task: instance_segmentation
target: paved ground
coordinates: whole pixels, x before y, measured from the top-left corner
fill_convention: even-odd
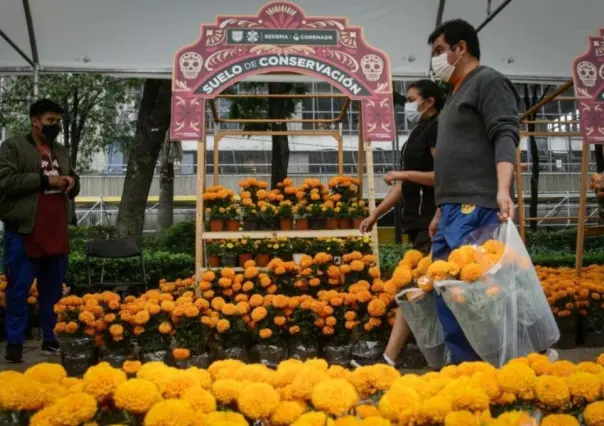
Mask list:
[[[0,371],[7,370],[14,370],[23,371],[32,365],[42,362],[60,362],[58,356],[51,357],[39,355],[41,341],[31,340],[26,342],[24,350],[24,363],[16,365],[4,363],[3,359],[5,348],[5,342],[0,342]],[[592,361],[596,359],[600,353],[604,353],[604,348],[579,348],[570,350],[558,350],[560,358],[576,363],[583,361]],[[416,370],[405,370],[405,372],[421,372]]]

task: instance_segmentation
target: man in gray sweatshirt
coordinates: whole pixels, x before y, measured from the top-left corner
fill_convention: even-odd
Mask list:
[[[434,162],[435,178],[435,201],[439,208],[430,226],[433,260],[447,259],[451,251],[463,244],[468,235],[477,229],[494,225],[513,217],[515,209],[511,196],[511,186],[516,156],[515,151],[519,141],[519,125],[518,96],[512,83],[500,73],[488,67],[480,65],[480,48],[477,33],[470,24],[462,20],[453,20],[444,23],[430,35],[429,40],[432,50],[432,69],[438,78],[452,86],[453,90],[439,118],[438,133]],[[480,359],[471,346],[454,316],[441,297],[437,296],[437,308],[445,336],[445,342],[451,353],[451,361],[456,364],[466,361],[475,361]]]

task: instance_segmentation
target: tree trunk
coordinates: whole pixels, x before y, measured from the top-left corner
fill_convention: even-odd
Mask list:
[[[137,130],[130,152],[121,202],[119,207],[116,231],[120,238],[132,237],[136,238],[142,236],[148,196],[158,158],[170,121],[171,81],[167,80],[147,79],[144,85],[143,96],[137,122]]]
[[[277,188],[277,184],[285,179],[288,173],[289,157],[290,152],[288,143],[289,139],[288,136],[276,135],[272,137],[271,185],[271,188]],[[286,119],[286,100],[279,98],[269,98],[268,113],[270,119]],[[287,93],[287,83],[268,83],[268,90],[269,94],[282,94]],[[287,122],[272,122],[272,131],[287,131]]]
[[[166,161],[161,165],[160,172],[159,197],[158,212],[158,230],[161,231],[169,227],[173,224],[174,196],[174,163],[170,161]]]

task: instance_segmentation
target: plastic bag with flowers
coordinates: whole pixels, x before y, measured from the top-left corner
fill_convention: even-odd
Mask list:
[[[350,292],[356,295],[358,310],[359,326],[362,325],[359,329],[360,333],[359,338],[352,350],[352,356],[356,362],[362,365],[372,364],[381,357],[384,352],[390,329],[388,314],[388,307],[393,297],[384,292],[377,297],[371,294],[369,298],[365,297],[366,291],[362,291],[354,293],[356,290],[354,286],[350,288]],[[355,286],[363,283],[356,283]]]
[[[289,299],[297,302],[298,306],[294,308],[288,323],[288,331],[289,337],[288,341],[289,357],[299,360],[306,360],[318,357],[318,341],[323,323],[320,317],[321,311],[312,297],[308,295],[297,296]]]
[[[434,292],[431,278],[428,275],[428,268],[431,262],[430,256],[425,257],[418,250],[408,250],[393,273],[392,278],[385,287],[389,293],[397,292],[396,300],[415,338],[417,346],[430,366],[434,368],[439,368],[446,364],[448,356],[445,346],[444,336],[436,308]]]
[[[251,325],[256,343],[252,351],[261,364],[269,366],[274,368],[287,357],[287,347],[285,341],[285,337],[287,333],[288,319],[294,310],[289,307],[297,304],[293,298],[290,306],[290,299],[284,295],[265,295],[263,306],[257,306],[251,312]]]
[[[512,221],[478,230],[468,237],[464,245],[450,254],[448,261],[436,261],[429,267],[435,276],[435,286],[456,318],[473,348],[482,359],[496,366],[504,365],[508,360],[531,353],[546,350],[560,338],[558,328],[542,289],[534,267],[523,243]]]
[[[318,314],[320,318],[319,324],[322,324],[323,344],[323,355],[330,365],[335,365],[348,366],[351,360],[352,338],[354,332],[359,323],[357,319],[356,304],[356,297],[349,293],[342,293],[335,290],[320,290],[317,295],[319,300],[323,305],[322,308]]]

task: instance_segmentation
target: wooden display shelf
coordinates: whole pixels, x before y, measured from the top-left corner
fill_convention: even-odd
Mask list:
[[[261,239],[285,237],[290,238],[311,238],[332,237],[337,238],[358,237],[365,236],[357,229],[343,229],[341,230],[319,230],[297,231],[243,231],[231,232],[227,231],[219,232],[204,232],[199,236],[204,240],[212,240],[235,239],[245,238],[254,239]]]
[[[592,237],[604,235],[604,226],[598,225],[600,226],[593,226],[585,227],[585,237]]]

